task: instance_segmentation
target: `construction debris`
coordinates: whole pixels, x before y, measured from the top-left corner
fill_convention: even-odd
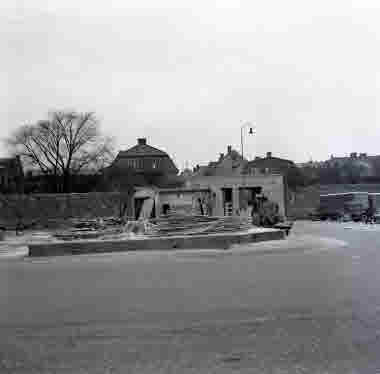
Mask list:
[[[226,217],[192,216],[186,215],[172,214],[167,216],[149,220],[142,220],[123,222],[122,220],[112,219],[77,221],[72,229],[54,233],[56,239],[68,241],[73,240],[96,239],[103,240],[117,237],[118,238],[126,239],[138,236],[147,236],[151,237],[162,236],[189,235],[201,235],[241,231],[246,231],[252,228],[251,217],[230,216]]]
[[[251,218],[235,216],[221,217],[195,216],[177,215],[169,215],[168,217],[152,220],[153,225],[151,231],[146,232],[148,236],[162,236],[185,235],[196,235],[220,233],[241,231],[245,231],[252,228]]]

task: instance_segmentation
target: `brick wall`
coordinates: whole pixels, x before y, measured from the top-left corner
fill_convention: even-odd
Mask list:
[[[117,192],[113,193],[94,193],[72,194],[43,194],[21,195],[0,195],[0,224],[6,227],[10,225],[14,225],[20,219],[27,224],[34,222],[43,226],[53,222],[57,223],[72,218],[89,218],[113,216],[118,216],[120,212],[120,206],[128,201],[125,195]]]

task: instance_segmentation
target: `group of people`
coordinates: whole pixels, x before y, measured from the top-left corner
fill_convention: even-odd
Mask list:
[[[265,195],[260,197],[255,197],[252,202],[252,211],[251,209],[252,224],[256,226],[272,226],[280,222],[279,206],[277,203],[270,201]]]
[[[364,221],[366,224],[369,223],[374,223],[376,221],[375,217],[376,209],[372,206],[370,205],[366,210],[364,214]]]

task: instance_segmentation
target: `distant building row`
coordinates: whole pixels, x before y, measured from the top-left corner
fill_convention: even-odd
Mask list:
[[[342,175],[353,172],[362,178],[367,177],[380,177],[380,155],[376,155],[372,156],[365,153],[360,153],[353,152],[349,156],[343,157],[336,157],[332,154],[329,160],[318,162],[311,161],[307,163],[299,164],[299,166],[303,168],[316,169],[334,169],[339,170]]]

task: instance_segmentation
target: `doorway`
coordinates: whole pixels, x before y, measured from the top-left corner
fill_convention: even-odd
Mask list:
[[[141,212],[144,202],[147,198],[135,198],[134,201],[134,206],[135,220],[138,220],[140,216]]]
[[[263,188],[259,187],[240,187],[239,190],[239,208],[240,214],[251,216],[252,211],[256,212],[258,207],[257,199],[257,195],[261,194]]]
[[[233,212],[233,189],[231,188],[224,188],[222,189],[223,197],[223,202],[224,216],[232,216]]]

